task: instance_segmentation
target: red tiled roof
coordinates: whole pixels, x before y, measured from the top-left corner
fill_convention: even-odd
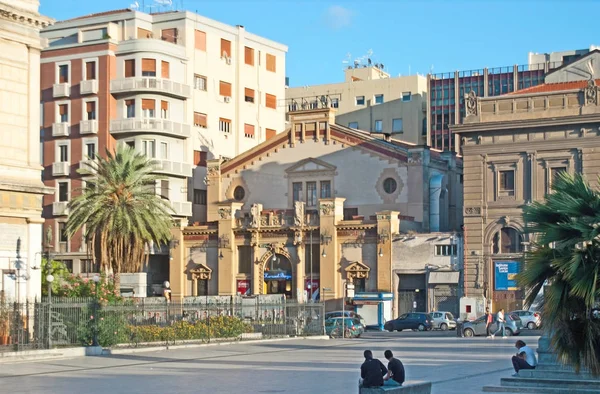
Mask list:
[[[68,22],[78,20],[89,18],[96,17],[106,16],[116,14],[128,12],[129,12],[133,11],[130,9],[121,9],[117,10],[114,10],[97,13],[90,14],[62,21],[56,22],[59,23]]]
[[[552,92],[568,90],[581,89],[585,88],[589,82],[586,80],[581,81],[563,82],[557,83],[543,84],[534,86],[513,92],[512,92],[507,95],[515,95],[520,94]],[[600,79],[596,79],[595,81],[597,85],[600,85]]]

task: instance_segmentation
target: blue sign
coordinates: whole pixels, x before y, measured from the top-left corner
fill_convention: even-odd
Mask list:
[[[291,280],[292,278],[292,274],[286,271],[267,271],[265,272],[264,273],[264,279],[267,280]]]
[[[516,280],[516,276],[519,272],[519,262],[515,261],[503,261],[499,262],[494,262],[495,270],[495,290],[500,291],[518,290],[518,288]]]

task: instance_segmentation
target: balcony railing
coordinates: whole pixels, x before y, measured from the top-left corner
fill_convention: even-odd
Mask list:
[[[61,216],[68,215],[68,202],[53,202],[52,207],[52,214],[55,216]]]
[[[52,136],[55,137],[65,137],[69,136],[69,124],[64,122],[59,122],[61,123],[53,123],[52,128]]]
[[[151,77],[133,77],[131,78],[120,79],[111,81],[110,85],[111,93],[115,94],[118,93],[143,92],[154,92],[180,98],[187,98],[191,97],[191,86],[189,85],[176,82],[170,80]]]
[[[53,85],[53,97],[56,98],[65,97],[69,97],[70,95],[70,84],[68,83],[59,83]]]
[[[98,121],[96,120],[82,120],[80,123],[80,134],[97,134],[98,132]]]
[[[68,162],[54,162],[52,166],[52,175],[55,176],[68,176],[70,173],[70,163]]]
[[[86,172],[95,173],[96,171],[94,166],[92,165],[93,161],[91,160],[81,160],[79,164],[79,168],[82,170],[85,170]]]
[[[192,206],[191,202],[171,202],[171,205],[174,211],[173,216],[179,216],[188,217],[192,216]]]
[[[192,177],[192,168],[190,164],[186,163],[179,162],[167,160],[155,160],[156,164],[156,168],[155,172],[161,173],[174,176],[183,177]]]
[[[191,135],[191,130],[190,125],[159,119],[119,119],[111,121],[110,130],[111,134],[119,134],[143,132],[146,133],[150,131],[159,134],[164,134],[181,138],[189,138]]]
[[[98,80],[94,79],[95,80],[82,80],[80,83],[80,94],[84,95],[85,94],[97,94],[98,92]]]

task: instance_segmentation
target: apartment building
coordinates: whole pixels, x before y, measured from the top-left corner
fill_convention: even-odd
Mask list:
[[[166,176],[156,186],[157,193],[170,201],[176,218],[184,222],[201,222],[206,220],[206,160],[233,157],[257,145],[285,128],[285,110],[276,103],[285,96],[285,46],[247,32],[243,26],[231,26],[188,12],[169,12],[150,14],[124,9],[85,16],[57,23],[42,32],[50,46],[42,53],[41,80],[43,117],[42,130],[44,149],[44,182],[56,192],[44,200],[44,216],[57,234],[55,248],[59,255],[75,272],[84,273],[98,270],[91,266],[81,235],[66,240],[63,229],[68,215],[67,204],[87,180],[76,172],[98,156],[120,144],[127,144],[158,162],[156,172]],[[158,283],[168,270],[168,251],[162,250],[150,259],[149,271],[154,273],[153,283]]]
[[[324,100],[337,110],[336,121],[340,125],[373,133],[391,135],[395,138],[411,144],[421,145],[427,142],[425,130],[426,122],[427,79],[423,76],[417,75],[392,78],[380,64],[368,64],[363,66],[358,64],[344,70],[344,82],[311,86],[288,88],[286,92],[286,111],[292,112],[302,109],[306,110],[319,108]]]

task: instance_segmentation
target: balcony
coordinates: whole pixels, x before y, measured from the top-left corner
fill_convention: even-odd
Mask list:
[[[55,176],[68,176],[70,173],[70,163],[68,162],[54,162],[52,166],[52,175]]]
[[[59,83],[53,85],[53,98],[69,97],[70,95],[70,84],[68,83]]]
[[[68,137],[69,135],[69,124],[65,122],[60,122],[58,123],[53,123],[52,128],[52,136],[55,137]]]
[[[174,211],[173,216],[179,216],[188,217],[192,216],[192,206],[191,202],[171,202],[171,205]]]
[[[189,85],[176,82],[170,80],[151,77],[133,77],[124,79],[112,80],[110,83],[110,89],[112,94],[129,93],[140,92],[161,94],[182,99],[186,99],[191,97],[191,86]]]
[[[82,120],[80,123],[80,134],[97,134],[98,132],[98,121],[96,120]]]
[[[95,168],[92,163],[94,162],[91,160],[81,160],[79,164],[79,169],[84,171],[87,173],[94,173],[96,172]]]
[[[181,177],[192,177],[192,168],[190,164],[186,163],[178,162],[167,160],[154,160],[156,163],[156,168],[155,172],[172,176]]]
[[[110,132],[114,135],[122,135],[130,133],[151,133],[162,134],[177,138],[189,138],[191,135],[191,130],[190,125],[159,119],[133,119],[120,119],[111,121],[110,126]]]
[[[80,94],[82,95],[93,94],[97,94],[98,92],[98,80],[94,79],[95,80],[82,80],[80,83]]]
[[[68,207],[68,202],[53,202],[52,207],[52,212],[53,216],[63,216],[68,215],[69,212]]]

